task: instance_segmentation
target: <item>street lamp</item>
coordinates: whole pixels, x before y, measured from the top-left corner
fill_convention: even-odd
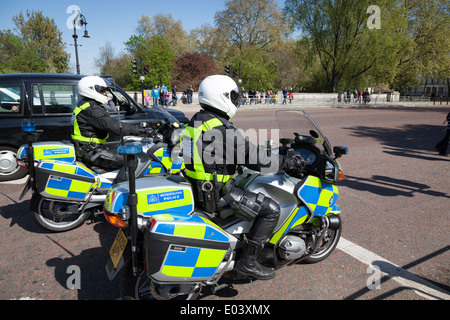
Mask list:
[[[90,37],[86,28],[87,23],[86,18],[83,16],[79,10],[78,13],[74,20],[73,24],[74,26],[74,34],[73,34],[75,50],[77,74],[80,74],[80,69],[78,53],[78,46],[82,46],[77,44],[77,40],[78,36],[76,32],[77,24],[81,27],[84,25],[85,29],[83,37],[86,38],[90,38]]]

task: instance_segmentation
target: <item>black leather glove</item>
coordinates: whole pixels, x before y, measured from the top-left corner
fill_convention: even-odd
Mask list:
[[[155,131],[153,129],[149,128],[139,128],[139,135],[145,137],[152,137],[154,135]]]
[[[299,171],[302,171],[305,167],[306,164],[304,159],[301,156],[297,155],[293,157],[293,161],[295,168],[299,169]]]
[[[287,154],[288,155],[284,156],[284,160],[283,165],[279,168],[283,170],[289,171],[293,170],[301,172],[304,169],[306,165],[305,161],[300,155],[296,155],[294,150],[290,149]]]

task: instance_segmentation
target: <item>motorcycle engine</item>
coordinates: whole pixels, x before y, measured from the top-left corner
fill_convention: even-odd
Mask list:
[[[305,254],[306,250],[306,245],[304,240],[296,236],[289,235],[284,237],[280,243],[279,248],[279,253],[281,257],[287,260],[294,260],[300,258]]]

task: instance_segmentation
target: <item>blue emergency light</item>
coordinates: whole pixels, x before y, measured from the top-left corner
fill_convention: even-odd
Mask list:
[[[118,146],[118,153],[122,155],[129,155],[142,153],[142,145],[135,143],[126,143],[128,144]]]

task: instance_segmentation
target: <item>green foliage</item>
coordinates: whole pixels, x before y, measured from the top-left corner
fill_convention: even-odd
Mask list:
[[[28,52],[33,52],[34,48],[45,63],[45,72],[64,73],[68,71],[70,55],[65,50],[65,44],[62,40],[62,33],[55,24],[54,20],[47,17],[42,14],[42,11],[33,11],[31,12],[27,11],[26,18],[21,11],[17,16],[13,17],[13,20],[19,32],[25,48],[31,50]],[[41,72],[42,68],[28,70],[28,72]],[[22,60],[19,64],[28,63],[28,62]],[[32,59],[35,59],[34,54],[32,54]],[[31,66],[36,66],[33,62]]]
[[[241,73],[242,85],[246,89],[250,89],[252,88],[259,91],[263,91],[267,88],[274,88],[278,79],[277,76],[277,68],[274,62],[270,60],[270,55],[262,50],[254,48],[255,49],[240,53],[237,54],[232,58],[231,63],[234,68],[239,68],[239,64],[241,67]]]
[[[162,36],[155,35],[148,38],[141,36],[132,35],[127,42],[124,43],[131,57],[139,62],[142,61],[142,65],[149,65],[149,74],[145,75],[144,88],[151,88],[156,84],[161,85],[170,83],[170,72],[173,66],[173,61],[175,58],[174,52]],[[141,89],[141,82],[138,75],[132,77],[131,82],[130,89],[137,90]],[[129,65],[129,71],[131,74],[131,62]]]
[[[157,14],[153,17],[141,16],[136,31],[125,44],[129,55],[114,56],[102,61],[101,70],[129,82],[131,88],[137,90],[142,86],[139,77],[131,74],[130,60],[135,59],[149,65],[150,69],[144,84],[146,88],[151,88],[156,84],[168,83],[172,80],[176,81],[197,83],[199,75],[203,74],[202,65],[179,58],[187,54],[206,54],[218,68],[220,74],[225,65],[241,66],[242,85],[246,89],[264,90],[268,87],[278,90],[284,87],[292,87],[299,91],[331,92],[380,86],[398,90],[415,84],[420,76],[450,79],[450,25],[449,4],[447,0],[286,0],[282,11],[274,0],[227,0],[223,9],[216,12],[214,26],[206,24],[188,34],[183,30],[181,21],[174,21],[170,15]],[[181,80],[180,65],[188,66]]]
[[[396,0],[366,0],[354,1],[338,0],[334,1],[316,0],[287,0],[285,11],[292,19],[293,25],[303,32],[305,36],[311,39],[326,79],[326,91],[334,92],[369,83],[364,77],[369,75],[376,82],[390,82],[395,74],[398,61],[397,53],[408,44],[405,28],[406,24],[404,15]],[[369,8],[374,5],[381,10],[376,16],[381,22],[378,28],[368,28],[374,15]]]
[[[45,72],[48,67],[46,63],[41,57],[35,47],[26,44],[18,37],[12,34],[10,30],[4,32],[0,30],[0,73],[31,72]]]

